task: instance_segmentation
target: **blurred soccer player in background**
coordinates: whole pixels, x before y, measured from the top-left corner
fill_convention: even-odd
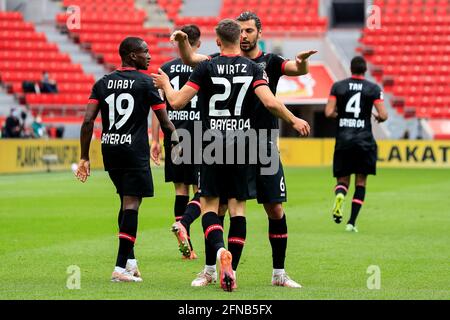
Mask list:
[[[352,201],[351,215],[346,226],[346,230],[352,232],[358,232],[356,225],[356,220],[365,198],[367,178],[369,174],[376,175],[377,145],[372,133],[371,119],[373,105],[378,113],[373,115],[378,122],[386,121],[388,117],[383,101],[383,93],[378,85],[367,80],[363,77],[367,69],[366,61],[361,57],[357,56],[352,59],[350,68],[352,77],[333,84],[325,112],[326,117],[337,119],[336,140],[333,163],[333,174],[337,181],[335,189],[335,201],[332,213],[335,222],[340,224],[343,217],[343,210],[344,202],[350,183],[350,176],[355,173],[355,190]]]

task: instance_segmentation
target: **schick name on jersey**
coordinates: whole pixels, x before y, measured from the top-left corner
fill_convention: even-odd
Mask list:
[[[176,65],[171,65],[170,68],[170,73],[191,73],[193,70],[193,68],[187,65],[182,64],[178,64]]]
[[[349,90],[358,91],[362,91],[363,85],[362,83],[351,83],[350,81],[349,86]]]
[[[224,64],[226,65],[217,64],[217,68],[218,74],[225,74],[246,73],[247,71],[247,64],[236,64],[232,65]]]
[[[132,89],[133,83],[134,85],[135,80],[129,80],[126,79],[122,80],[108,80],[107,89]]]

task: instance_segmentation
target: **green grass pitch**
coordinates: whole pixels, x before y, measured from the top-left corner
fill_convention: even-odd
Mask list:
[[[304,286],[301,290],[270,286],[272,266],[266,216],[262,208],[253,201],[247,204],[248,233],[247,241],[238,271],[238,291],[231,293],[223,292],[218,285],[202,288],[190,288],[190,282],[204,265],[203,240],[200,220],[194,223],[191,230],[194,247],[199,255],[199,260],[184,261],[180,258],[175,238],[169,230],[173,220],[173,185],[163,183],[163,170],[158,168],[153,170],[156,194],[155,198],[145,199],[141,207],[136,252],[144,282],[140,283],[110,283],[110,277],[114,264],[118,244],[116,223],[119,201],[106,173],[96,170],[85,185],[76,181],[71,172],[0,176],[0,220],[2,235],[0,243],[0,299],[269,299],[450,299],[450,170],[400,169],[380,169],[377,177],[369,177],[366,199],[358,220],[359,234],[344,232],[351,205],[352,186],[346,201],[344,222],[338,226],[334,223],[331,216],[334,182],[329,168],[286,169],[289,202],[285,206],[288,221],[289,237],[286,266],[289,275]],[[68,278],[67,268],[72,265],[80,266],[81,274],[81,289],[71,291],[65,286]],[[371,274],[366,272],[370,265],[379,266],[381,273],[381,289],[368,290],[367,281]]]

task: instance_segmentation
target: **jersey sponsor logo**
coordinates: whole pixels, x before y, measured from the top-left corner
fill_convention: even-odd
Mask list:
[[[193,70],[193,68],[189,66],[182,64],[178,64],[176,65],[171,65],[170,68],[170,73],[191,73]]]
[[[339,121],[339,127],[354,128],[364,128],[365,126],[365,120],[357,119],[341,118]]]
[[[103,133],[102,136],[101,143],[104,144],[116,145],[121,144],[131,144],[132,142],[131,134],[126,134],[108,133]]]
[[[171,121],[189,121],[200,120],[200,112],[198,111],[178,110],[169,110],[168,112],[168,116]]]
[[[259,66],[260,67],[264,70],[266,69],[267,65],[268,64],[264,61],[265,62],[261,62],[257,63]]]
[[[250,119],[210,119],[210,128],[213,130],[239,130],[250,129]]]

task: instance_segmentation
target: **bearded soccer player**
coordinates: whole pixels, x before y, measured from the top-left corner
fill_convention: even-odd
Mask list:
[[[150,77],[137,70],[147,70],[151,58],[146,41],[135,37],[128,37],[122,41],[119,48],[122,64],[120,68],[97,81],[93,87],[80,133],[81,155],[76,175],[81,182],[85,182],[90,174],[89,151],[95,118],[101,112],[103,130],[101,139],[103,160],[104,166],[117,190],[121,203],[118,220],[119,228],[119,246],[117,258],[111,281],[116,282],[138,282],[142,281],[134,254],[134,244],[137,236],[138,216],[138,211],[143,197],[153,197],[153,182],[149,164],[148,117],[150,108],[154,111],[160,122],[164,131],[169,135],[176,130],[168,118],[164,104]],[[177,140],[175,132],[173,139]]]
[[[197,256],[193,249],[192,243],[190,239],[190,224],[200,216],[201,209],[199,200],[200,196],[197,191],[198,175],[198,168],[194,165],[193,156],[195,150],[191,150],[191,158],[189,163],[174,164],[170,155],[170,151],[171,137],[164,134],[164,147],[166,151],[164,171],[165,171],[165,182],[173,182],[175,189],[175,196],[174,211],[175,221],[179,221],[184,217],[186,228],[188,243],[186,246],[179,242],[179,248],[184,259],[196,259]],[[181,110],[174,110],[167,101],[166,104],[169,117],[177,129],[182,129],[187,130],[193,137],[194,121],[200,121],[200,113],[198,105],[198,97],[196,96]],[[187,82],[192,71],[192,67],[184,64],[179,57],[166,63],[161,68],[168,76],[175,90],[179,90]],[[151,156],[154,162],[159,166],[159,159],[161,152],[161,148],[159,142],[159,124],[155,116],[152,119],[152,135]],[[199,28],[195,25],[186,25],[180,29],[188,36],[191,47],[196,51],[200,45],[200,38],[201,34]],[[191,185],[195,196],[189,202],[189,191]],[[176,233],[178,230],[172,230]]]
[[[352,59],[350,68],[352,77],[333,84],[328,102],[325,111],[325,115],[330,118],[337,118],[336,140],[333,163],[333,174],[337,181],[335,189],[335,201],[333,209],[333,218],[336,223],[341,223],[343,216],[343,205],[350,183],[350,176],[355,173],[355,190],[352,201],[351,215],[346,226],[346,231],[357,232],[356,221],[360,210],[364,202],[366,192],[367,176],[376,174],[377,146],[372,133],[371,119],[373,105],[378,113],[373,115],[378,122],[386,121],[388,117],[383,101],[383,94],[379,86],[365,79],[364,75],[367,69],[366,61],[361,57],[357,56]]]
[[[219,129],[224,138],[233,130],[233,123],[243,124],[245,130],[251,129],[251,119],[256,109],[255,94],[264,106],[273,114],[289,123],[296,131],[305,136],[309,134],[310,127],[305,121],[295,117],[273,94],[269,89],[264,70],[255,63],[240,55],[240,25],[233,20],[225,19],[216,27],[217,43],[221,52],[220,56],[201,62],[193,72],[188,83],[178,92],[173,91],[167,75],[155,75],[155,84],[163,89],[170,103],[174,108],[182,106],[188,101],[199,91],[199,99],[201,100],[203,129]],[[245,166],[209,164],[203,162],[201,167],[200,182],[203,228],[210,247],[214,249],[221,263],[220,281],[222,288],[230,292],[237,287],[235,278],[236,274],[232,267],[232,254],[224,249],[223,236],[223,230],[218,217],[219,201],[221,197],[227,198],[230,212],[234,212],[236,216],[245,216],[245,201],[256,196],[255,181],[256,170],[246,162]],[[210,273],[213,283],[215,275],[215,269]],[[181,220],[180,229],[184,228]],[[228,141],[223,141],[225,146]]]
[[[268,235],[272,250],[272,262],[273,266],[272,285],[297,288],[302,286],[290,278],[285,271],[285,261],[288,235],[286,217],[282,203],[287,201],[287,188],[282,164],[278,156],[278,171],[272,175],[258,174],[256,179],[257,191],[257,202],[263,205],[268,217]],[[264,68],[267,74],[269,87],[273,94],[276,94],[276,90],[280,77],[284,75],[291,76],[298,76],[309,73],[308,58],[316,52],[315,50],[300,52],[292,62],[278,55],[261,51],[258,46],[258,42],[262,35],[262,25],[258,16],[251,12],[244,12],[236,19],[241,28],[241,41],[240,45],[241,55],[250,59]],[[240,257],[245,243],[246,233],[246,217],[236,216],[230,209],[230,228],[228,236],[228,246],[234,257]],[[182,32],[176,31],[171,38],[179,43],[181,57],[185,63],[193,66],[210,57],[193,52]],[[255,116],[255,125],[257,129],[264,129],[270,131],[279,129],[278,119],[269,112],[262,104],[258,101]],[[205,270],[210,268],[206,267],[199,275],[197,283],[204,285],[210,284],[210,277]],[[266,147],[274,152],[278,152],[275,140],[269,132]],[[238,266],[239,260],[235,258],[233,267],[235,271]],[[258,163],[259,169],[267,167],[264,164]],[[212,262],[207,258],[206,265]],[[225,214],[226,209],[220,213]]]

